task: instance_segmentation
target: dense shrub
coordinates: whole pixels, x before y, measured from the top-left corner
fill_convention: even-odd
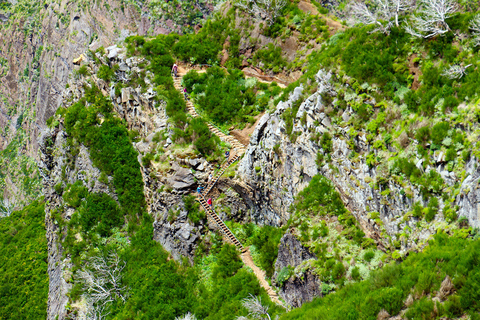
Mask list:
[[[76,208],[80,206],[81,202],[88,194],[88,189],[83,185],[83,181],[79,180],[78,180],[72,185],[67,185],[66,191],[64,192],[63,197],[63,198],[66,204],[74,208]]]
[[[183,197],[183,201],[185,206],[186,211],[188,212],[188,216],[190,219],[194,224],[198,224],[200,220],[204,220],[206,216],[205,211],[201,211],[199,210],[200,204],[195,200],[195,196],[191,195],[188,195]]]
[[[172,50],[175,55],[176,56],[185,61],[200,64],[213,64],[218,62],[218,55],[227,36],[231,31],[229,27],[230,22],[228,18],[214,20],[216,21],[209,20],[198,33],[185,35],[179,38],[178,42],[174,44]]]
[[[184,78],[185,83],[188,84],[187,90],[192,90],[197,96],[196,101],[202,110],[214,123],[223,124],[230,124],[240,120],[245,113],[244,105],[252,106],[255,102],[255,96],[252,88],[246,88],[244,77],[242,72],[235,72],[231,69],[229,74],[219,67],[212,67],[207,70],[207,72],[199,76],[194,73],[187,74]],[[195,83],[195,86],[190,85]]]
[[[266,225],[262,228],[260,232],[258,232],[254,235],[252,239],[252,243],[257,249],[260,253],[260,267],[266,271],[267,277],[272,277],[274,270],[274,264],[278,254],[278,248],[281,238],[283,234],[283,230],[281,229]]]
[[[47,273],[48,265],[47,239],[45,232],[45,220],[44,203],[35,201],[20,211],[13,212],[9,217],[0,218],[0,319],[46,319],[49,278]]]
[[[338,193],[335,189],[331,181],[324,177],[316,174],[311,180],[309,186],[300,192],[296,198],[295,209],[297,213],[322,216],[329,215],[339,216],[348,213]]]
[[[253,61],[256,65],[257,63],[262,62],[266,69],[271,69],[275,72],[280,72],[285,67],[287,63],[286,59],[282,55],[282,51],[281,47],[276,46],[270,43],[264,48],[256,51],[253,57]]]
[[[79,211],[80,215],[79,219],[80,225],[86,233],[95,227],[95,230],[103,237],[109,236],[111,234],[111,230],[115,227],[121,227],[124,221],[117,204],[111,197],[104,193],[100,193],[96,194],[89,194],[86,198],[84,207]]]
[[[214,280],[224,279],[232,276],[244,265],[239,257],[235,246],[227,244],[223,246],[217,257],[217,263],[213,270],[212,276]]]
[[[112,115],[113,105],[101,93],[95,85],[90,88],[86,88],[86,97],[68,108],[65,117],[65,128],[68,135],[85,144],[90,150],[90,155],[95,166],[109,175],[114,175],[113,181],[122,209],[132,215],[137,214],[144,208],[143,181],[139,170],[140,166],[136,157],[137,153],[131,144],[127,130],[120,119]],[[105,120],[99,125],[98,113],[104,114]],[[87,109],[86,102],[91,104]]]
[[[108,66],[102,64],[99,68],[97,75],[100,79],[102,79],[107,82],[109,82],[115,78],[115,73],[113,69]]]

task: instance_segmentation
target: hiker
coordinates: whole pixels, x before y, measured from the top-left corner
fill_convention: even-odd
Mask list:
[[[230,152],[228,150],[225,152],[225,156],[228,161],[230,154]]]
[[[207,204],[210,205],[211,209],[213,209],[213,203],[211,198],[210,198],[207,200]]]
[[[198,186],[197,189],[198,194],[201,194],[202,192],[203,187],[202,186]]]
[[[213,177],[211,173],[208,177],[208,183],[210,183],[211,182]]]
[[[187,89],[185,88],[183,89],[184,93],[184,96],[185,100],[188,100]]]
[[[178,67],[176,63],[175,63],[172,68],[172,71],[175,77],[177,77],[177,75]]]

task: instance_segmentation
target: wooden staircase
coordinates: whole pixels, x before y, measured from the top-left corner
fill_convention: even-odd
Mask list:
[[[208,194],[215,185],[226,170],[229,166],[239,159],[240,159],[240,155],[236,154],[224,163],[221,170],[216,173],[205,189],[202,193],[203,196],[207,196]]]
[[[231,231],[219,217],[208,203],[205,198],[212,189],[229,166],[240,158],[246,150],[246,146],[244,145],[232,136],[224,134],[224,133],[213,125],[207,122],[207,125],[210,131],[218,136],[222,140],[228,142],[234,149],[234,155],[230,157],[230,159],[224,162],[220,171],[216,173],[203,192],[197,196],[197,200],[202,206],[207,214],[207,219],[212,223],[218,226],[222,233],[225,241],[236,246],[241,252],[241,258],[245,265],[252,269],[260,284],[266,291],[272,301],[284,307],[283,303],[278,298],[277,293],[273,290],[265,279],[265,273],[255,265],[252,258],[248,247],[244,247]],[[193,104],[190,100],[186,100],[187,110],[191,116],[195,118],[200,116],[197,112]],[[184,74],[178,74],[178,77],[174,78],[174,87],[183,94],[184,92],[181,83],[182,78]]]
[[[219,129],[207,121],[207,125],[210,131],[219,137],[223,141],[228,142],[234,149],[238,154],[242,155],[246,150],[246,146],[244,145],[235,138],[233,136],[225,134]],[[200,117],[196,110],[194,105],[190,100],[186,100],[187,110],[191,116],[195,118]],[[183,89],[181,85],[181,80],[184,74],[178,74],[178,78],[174,78],[174,84],[175,88],[183,94]]]
[[[203,195],[199,195],[197,198],[200,203],[203,207],[211,221],[213,220],[213,221],[220,229],[226,241],[236,246],[241,252],[245,252],[245,248],[243,246],[230,230],[225,224],[212,209],[210,205],[209,206]]]

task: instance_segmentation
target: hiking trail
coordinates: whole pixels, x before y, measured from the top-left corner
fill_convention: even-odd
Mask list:
[[[265,272],[256,266],[250,253],[249,247],[245,248],[215,212],[211,206],[207,204],[206,197],[216,184],[225,171],[230,165],[239,160],[246,150],[246,146],[244,145],[234,137],[221,132],[218,128],[206,121],[206,123],[210,131],[216,135],[223,141],[228,142],[232,147],[234,152],[223,164],[221,168],[209,182],[205,189],[197,198],[207,214],[207,219],[217,225],[222,233],[224,241],[234,245],[241,251],[241,259],[245,265],[252,269],[260,284],[268,294],[272,301],[279,305],[284,306],[282,302],[279,300],[278,295],[271,287],[265,279]],[[174,87],[183,94],[184,92],[181,83],[183,76],[190,70],[184,69],[183,73],[178,72],[177,77],[174,77]],[[188,99],[185,99],[187,110],[191,116],[195,118],[200,116],[197,112],[192,102]]]

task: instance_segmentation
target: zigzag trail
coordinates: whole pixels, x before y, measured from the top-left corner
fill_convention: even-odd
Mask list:
[[[267,292],[271,300],[279,305],[284,306],[278,298],[277,293],[273,290],[265,279],[265,272],[255,265],[252,258],[248,247],[244,247],[214,211],[212,207],[208,205],[205,198],[218,181],[221,176],[229,166],[240,158],[246,150],[246,147],[234,137],[225,134],[211,124],[207,122],[209,130],[216,135],[222,140],[231,144],[234,150],[234,154],[230,156],[228,160],[224,162],[220,171],[212,178],[202,194],[197,197],[197,199],[207,213],[207,219],[218,226],[222,233],[224,241],[225,241],[234,245],[241,251],[241,258],[244,264],[252,269],[260,284]],[[178,77],[174,78],[174,87],[183,94],[183,89],[181,85],[181,80],[188,70],[184,70],[186,72],[178,73]],[[190,100],[186,100],[187,109],[192,117],[200,117],[193,104]]]

